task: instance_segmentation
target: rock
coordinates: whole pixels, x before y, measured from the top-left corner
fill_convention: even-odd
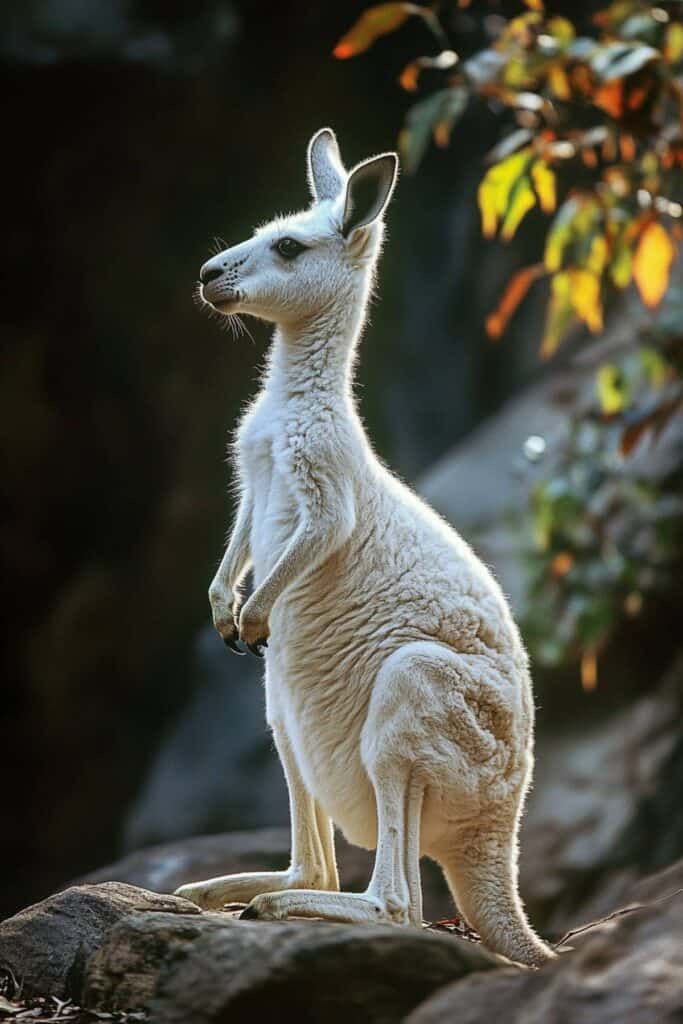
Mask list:
[[[212,1021],[282,1019],[334,1022],[396,1022],[439,986],[474,971],[492,967],[495,961],[477,946],[456,938],[391,926],[350,926],[311,921],[264,923],[236,921],[226,914],[209,912],[189,919],[168,914],[136,915],[120,921],[88,963],[83,996],[84,1004],[97,1011],[141,1007],[148,1009],[151,1019],[171,1024],[207,1024]]]
[[[637,870],[633,867],[617,870],[610,874],[597,889],[565,923],[565,927],[574,927],[582,921],[601,919],[610,914],[616,907],[625,906],[631,903],[653,903],[660,900],[665,900],[683,888],[683,858],[660,872],[637,880]]]
[[[612,908],[624,896],[625,888],[638,874],[639,850],[625,859],[624,838],[636,819],[642,799],[662,788],[659,778],[678,737],[683,673],[683,660],[679,660],[657,690],[605,720],[589,725],[585,723],[540,737],[536,749],[535,783],[522,826],[520,869],[521,890],[535,920],[544,922],[544,927],[558,933],[581,920]],[[682,851],[666,840],[664,824],[645,840],[651,846],[661,842],[672,849],[672,856],[680,856]],[[605,893],[596,906],[590,893]]]
[[[525,606],[526,570],[520,545],[504,520],[510,509],[518,508],[527,501],[530,466],[523,453],[524,443],[530,435],[539,435],[548,443],[555,441],[567,428],[566,411],[554,400],[560,381],[557,375],[542,379],[511,399],[500,409],[439,460],[418,481],[418,490],[473,546],[486,563],[491,566],[518,614]]]
[[[141,849],[77,881],[91,883],[115,880],[170,894],[181,884],[218,875],[253,870],[279,870],[289,864],[290,844],[290,828],[272,828],[231,832],[218,835],[195,837]],[[375,854],[348,844],[339,833],[336,838],[337,855],[342,887],[350,891],[362,891],[366,887],[372,871]],[[432,861],[422,860],[423,901],[425,918],[431,920],[451,915],[453,903],[440,869]]]
[[[168,731],[152,759],[147,775],[124,822],[124,844],[128,850],[206,833],[287,825],[289,804],[283,773],[264,717],[263,664],[256,659],[236,658],[228,652],[212,626],[206,626],[198,633],[193,660],[192,675],[195,685],[192,696]]]
[[[629,914],[598,925],[570,942],[576,948],[539,972],[516,972],[505,969],[486,976],[475,975],[448,986],[433,996],[407,1018],[406,1024],[444,1024],[457,1018],[458,1024],[479,1024],[483,1021],[500,1019],[510,1024],[546,1024],[550,1021],[560,1021],[564,1024],[664,1024],[682,1020],[683,1009],[683,892],[665,901],[648,905]],[[683,861],[676,868],[675,877],[679,879],[683,869]],[[651,891],[663,883],[661,879],[657,885],[650,884]]]
[[[123,918],[136,914],[142,916],[151,911],[164,912],[166,916],[198,916],[198,908],[186,900],[154,893],[117,882],[108,882],[103,884],[72,887],[26,909],[0,923],[0,970],[9,971],[22,985],[22,995],[29,998],[36,995],[78,999],[80,995],[84,966],[88,958],[102,943],[108,932]]]

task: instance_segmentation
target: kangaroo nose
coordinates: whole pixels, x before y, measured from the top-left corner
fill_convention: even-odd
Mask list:
[[[211,269],[203,268],[200,274],[200,279],[202,284],[205,285],[222,276],[223,272],[223,268],[215,268]]]

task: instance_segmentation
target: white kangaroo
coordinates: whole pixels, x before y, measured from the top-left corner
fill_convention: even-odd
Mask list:
[[[342,922],[389,922],[421,926],[420,855],[426,854],[441,864],[460,911],[489,948],[517,962],[536,967],[555,955],[526,921],[517,888],[517,832],[533,763],[533,705],[526,653],[504,597],[490,573],[453,529],[383,466],[373,452],[357,412],[352,391],[353,366],[383,235],[382,217],[394,189],[398,162],[395,153],[383,153],[345,172],[334,133],[324,127],[308,146],[308,178],[314,202],[307,211],[271,222],[246,241],[213,257],[201,268],[202,298],[222,314],[249,313],[276,325],[263,386],[239,425],[235,450],[241,498],[230,542],[209,592],[215,626],[227,644],[239,651],[238,639],[264,657],[267,717],[289,786],[292,833],[291,867],[284,871],[232,875],[182,886],[177,893],[208,909],[233,901],[248,902],[244,918],[319,917]],[[376,850],[375,870],[365,893],[339,893],[332,822],[355,844]],[[251,567],[255,589],[243,607],[239,588]]]

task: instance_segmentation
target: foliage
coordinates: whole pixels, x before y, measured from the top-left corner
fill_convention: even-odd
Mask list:
[[[475,98],[513,117],[515,125],[489,155],[490,165],[480,184],[478,195],[484,236],[510,241],[532,208],[553,216],[547,235],[542,269],[550,279],[550,297],[541,354],[551,356],[577,319],[595,334],[603,329],[603,304],[611,291],[625,289],[633,280],[646,307],[657,307],[665,292],[678,241],[683,237],[680,197],[683,192],[683,5],[680,0],[653,5],[634,0],[618,0],[593,17],[594,35],[581,35],[567,17],[545,15],[543,0],[526,0],[527,10],[508,20],[496,17],[497,34],[490,46],[463,61],[446,44],[436,56],[419,57],[408,64],[398,79],[405,90],[416,93],[425,69],[444,76],[441,86],[411,107],[399,141],[407,170],[416,170],[432,137],[440,147],[449,143],[454,125]],[[422,17],[440,42],[447,38],[432,8],[405,3],[387,3],[368,8],[335,48],[335,56],[346,59],[367,50],[377,38],[401,27],[412,16]],[[499,338],[530,284],[542,275],[536,266],[513,281],[486,325],[491,338]],[[459,0],[459,8],[470,7],[470,0]]]
[[[525,0],[514,17],[483,16],[491,40],[485,48],[461,60],[440,24],[458,9],[479,7],[486,16],[486,3],[448,0],[428,7],[396,3],[376,5],[365,11],[334,52],[345,59],[368,49],[379,36],[394,31],[414,15],[423,18],[441,48],[438,55],[414,58],[401,72],[398,84],[412,94],[428,83],[434,86],[409,109],[399,142],[405,169],[416,171],[432,139],[440,148],[449,145],[456,123],[475,102],[499,113],[506,133],[490,153],[477,195],[484,237],[510,242],[532,209],[550,217],[541,260],[516,272],[485,324],[490,339],[498,340],[534,282],[547,278],[549,296],[540,353],[551,357],[577,323],[596,335],[603,332],[607,300],[633,283],[646,310],[656,310],[666,295],[683,228],[683,0],[663,0],[657,5],[636,0],[615,0],[580,27],[567,17],[546,13],[544,0]],[[590,403],[574,410],[564,445],[545,460],[545,474],[531,489],[530,510],[535,533],[530,558],[532,603],[527,632],[538,656],[549,663],[580,655],[584,688],[590,689],[597,681],[597,655],[623,616],[639,613],[645,594],[664,586],[680,551],[681,474],[644,473],[643,446],[652,445],[681,406],[681,306],[676,327],[667,333],[652,329],[652,338],[626,357],[598,367]]]
[[[548,665],[580,657],[583,687],[591,690],[597,681],[597,657],[623,619],[639,616],[647,596],[670,589],[683,555],[683,477],[675,446],[681,443],[680,433],[667,445],[655,445],[667,428],[674,429],[672,418],[682,396],[683,334],[680,318],[683,306],[678,304],[678,329],[649,328],[641,342],[614,361],[600,366],[593,387],[569,421],[565,438],[545,457],[530,491],[531,530],[528,557],[530,586],[525,631],[537,658]]]

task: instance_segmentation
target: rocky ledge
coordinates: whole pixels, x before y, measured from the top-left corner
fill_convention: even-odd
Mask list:
[[[312,921],[266,923],[240,921],[230,912],[203,912],[187,901],[120,882],[75,885],[0,923],[0,1017],[34,1021],[143,1020],[171,1024],[295,1018],[304,1022],[352,1022],[431,1024],[456,1020],[461,1024],[499,1020],[529,1024],[560,1020],[565,1024],[628,1021],[634,1024],[655,1024],[682,1019],[683,1001],[683,865],[682,860],[664,872],[641,881],[632,889],[632,905],[572,935],[558,961],[534,973],[504,963],[457,935],[388,926],[351,926]]]

